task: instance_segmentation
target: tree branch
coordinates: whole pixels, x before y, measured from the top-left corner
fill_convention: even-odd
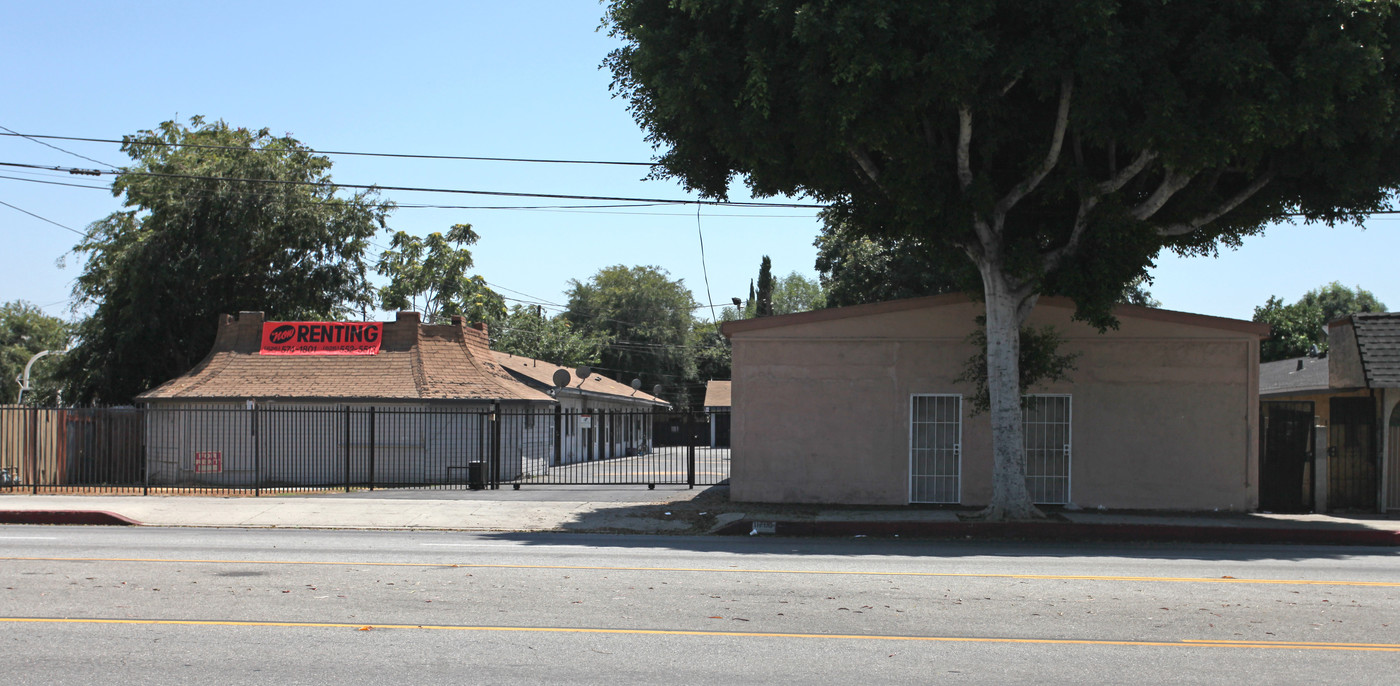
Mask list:
[[[1113,177],[1095,187],[1096,193],[1098,197],[1119,191],[1124,186],[1150,165],[1157,157],[1157,153],[1153,151],[1144,149],[1129,166],[1115,173]]]
[[[1166,168],[1163,180],[1150,196],[1130,211],[1131,216],[1141,221],[1145,221],[1153,216],[1173,196],[1188,185],[1193,178],[1194,174],[1181,174],[1170,168]]]
[[[957,147],[957,174],[962,190],[967,191],[973,183],[973,176],[970,165],[970,143],[972,132],[972,114],[970,108],[963,103],[959,108],[959,127]]]
[[[1062,80],[1058,110],[1050,147],[1044,159],[1031,176],[1015,186],[997,205],[995,211],[998,217],[1002,217],[1022,199],[1036,188],[1053,169],[1058,162],[1067,126],[1073,87],[1073,78],[1067,76]]]
[[[1129,166],[1120,170],[1111,178],[1093,187],[1094,193],[1081,198],[1080,204],[1070,236],[1061,246],[1044,254],[1042,258],[1042,271],[1047,273],[1058,268],[1063,261],[1076,250],[1087,225],[1087,217],[1104,196],[1119,190],[1151,164],[1158,154],[1149,150],[1143,150]]]
[[[880,177],[881,173],[878,167],[870,157],[868,153],[862,148],[850,148],[849,153],[869,179],[878,186],[880,185]]]
[[[1185,223],[1180,223],[1158,228],[1156,233],[1160,236],[1177,236],[1190,233],[1214,221],[1225,214],[1233,210],[1258,192],[1274,178],[1274,170],[1270,169],[1248,186],[1210,212]]]

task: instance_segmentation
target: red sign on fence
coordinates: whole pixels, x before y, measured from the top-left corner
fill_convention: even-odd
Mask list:
[[[194,473],[219,473],[223,472],[222,451],[204,451],[194,453]]]
[[[259,353],[265,355],[373,355],[379,353],[383,332],[383,322],[264,322]]]

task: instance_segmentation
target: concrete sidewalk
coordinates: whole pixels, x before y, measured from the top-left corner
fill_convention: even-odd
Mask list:
[[[987,523],[963,521],[957,511],[940,509],[788,506],[730,502],[724,486],[706,489],[562,488],[485,491],[389,491],[325,495],[250,497],[50,495],[0,494],[0,523],[57,524],[127,524],[153,526],[268,528],[430,529],[477,531],[565,531],[621,533],[816,536],[877,536],[914,538],[1088,541],[1170,541],[1228,543],[1289,543],[1400,546],[1400,520],[1380,515],[1333,516],[1226,513],[1127,513],[1107,511],[1056,511],[1044,522]]]

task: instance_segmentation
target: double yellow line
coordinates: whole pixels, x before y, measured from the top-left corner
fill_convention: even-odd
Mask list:
[[[1400,652],[1400,644],[1261,641],[1184,640],[1178,641],[1135,641],[1080,639],[1049,639],[994,637],[963,637],[763,632],[545,627],[469,626],[401,624],[380,624],[210,620],[123,619],[0,617],[0,623],[115,625],[151,625],[213,627],[252,627],[338,629],[363,631],[382,630],[402,630],[566,634],[603,634],[622,635],[800,639],[919,642],[930,643],[981,643],[1153,647],[1318,650],[1363,652]]]

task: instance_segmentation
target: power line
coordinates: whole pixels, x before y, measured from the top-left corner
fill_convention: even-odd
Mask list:
[[[422,154],[319,150],[302,147],[294,150],[321,155],[334,155],[418,159],[558,164],[626,166],[641,166],[652,167],[658,164],[653,162],[519,158]],[[181,143],[144,139],[112,139],[18,133],[0,126],[10,133],[0,133],[0,136],[18,136],[30,139],[66,140],[115,144],[128,144],[205,149],[285,153],[293,150],[259,149],[237,146]],[[90,158],[83,158],[108,166],[112,166]]]
[[[55,145],[39,140],[45,136],[32,136],[16,132],[0,124],[0,128],[9,133],[0,135],[15,136],[22,137],[33,142],[70,155],[108,167],[112,169],[117,169],[117,167],[108,163],[70,151]]]
[[[419,187],[374,185],[271,179],[262,179],[129,171],[115,172],[9,162],[0,162],[0,166],[67,172],[71,174],[88,175],[117,174],[157,178],[254,183],[293,186],[327,187],[376,191],[429,192],[501,197],[516,197],[611,202],[646,203],[665,205],[707,205],[748,208],[824,209],[823,205],[796,203],[774,203],[747,201],[737,202],[696,199],[668,199],[536,193]]]
[[[58,222],[51,220],[29,211],[6,202],[0,200],[0,204],[30,216],[86,238],[86,233],[72,228]]]

